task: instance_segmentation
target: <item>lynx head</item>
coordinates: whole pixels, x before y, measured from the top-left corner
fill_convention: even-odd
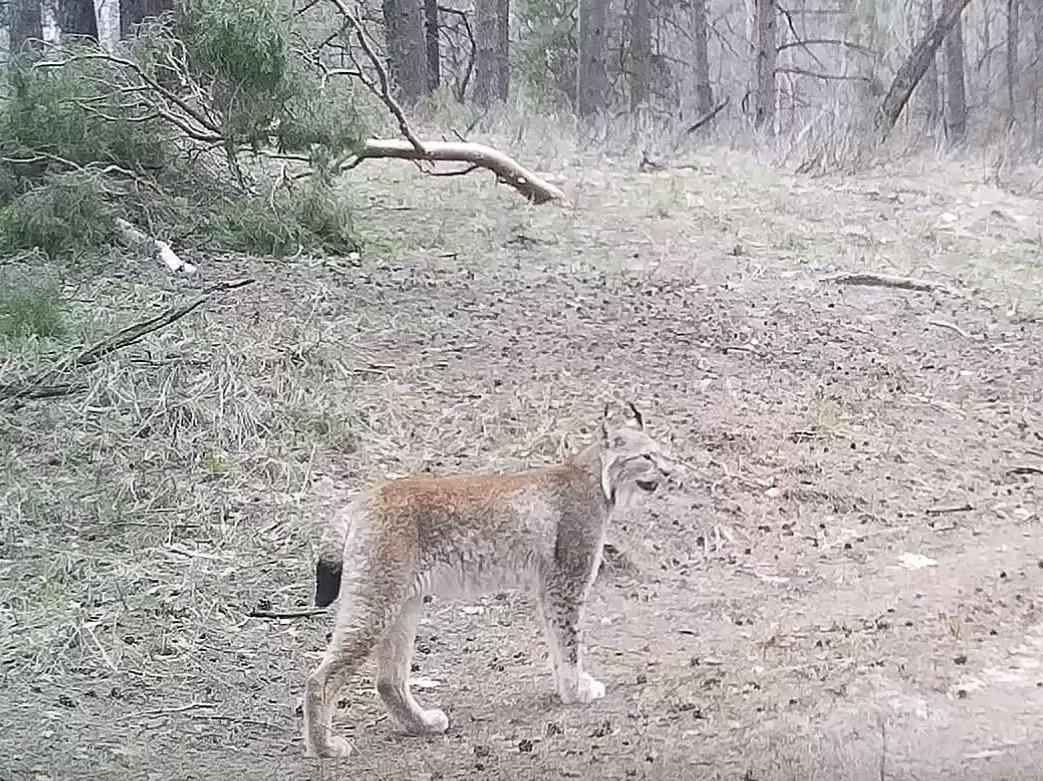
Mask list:
[[[654,492],[659,485],[670,473],[670,464],[658,443],[645,433],[643,418],[633,404],[628,402],[625,408],[613,410],[611,404],[606,404],[601,425],[601,483],[606,496],[613,505],[630,506],[636,496]]]

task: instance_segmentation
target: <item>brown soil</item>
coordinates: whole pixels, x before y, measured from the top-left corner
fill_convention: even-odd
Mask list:
[[[0,686],[0,779],[627,778],[670,779],[1025,779],[1043,769],[1043,330],[1040,326],[1039,204],[964,182],[796,178],[724,158],[653,175],[572,172],[576,210],[528,209],[509,192],[476,179],[422,180],[402,166],[373,167],[355,195],[373,248],[359,262],[200,259],[201,278],[177,281],[146,265],[65,281],[89,338],[142,318],[210,283],[247,276],[257,280],[83,374],[89,390],[8,410],[0,418]],[[443,738],[422,739],[396,735],[375,698],[368,666],[345,691],[337,722],[358,752],[341,763],[303,759],[299,707],[304,678],[324,647],[330,616],[274,620],[247,617],[251,608],[297,608],[309,603],[312,531],[344,492],[387,474],[507,469],[552,461],[581,441],[609,393],[636,399],[654,433],[690,465],[683,482],[617,522],[611,537],[633,566],[608,569],[599,581],[588,614],[589,667],[608,687],[607,698],[587,707],[554,702],[542,638],[526,596],[502,593],[471,604],[433,602],[418,637],[419,700],[446,708],[453,724]],[[868,270],[927,278],[953,289],[927,293],[822,282],[829,272]],[[43,359],[21,356],[9,372]]]

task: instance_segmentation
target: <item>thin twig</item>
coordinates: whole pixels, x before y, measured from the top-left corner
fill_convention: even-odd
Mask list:
[[[248,617],[255,618],[269,619],[300,618],[326,614],[327,610],[324,608],[302,608],[282,611],[272,610],[253,609],[246,614]]]
[[[928,324],[934,326],[954,331],[962,337],[972,341],[980,341],[983,337],[978,334],[972,334],[953,323],[936,319],[928,320]]]
[[[973,506],[968,503],[961,504],[963,505],[949,506],[938,506],[927,508],[925,509],[925,513],[930,516],[937,516],[947,514],[966,512],[974,510]]]

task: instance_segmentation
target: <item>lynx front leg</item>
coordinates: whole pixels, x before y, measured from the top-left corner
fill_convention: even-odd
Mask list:
[[[587,589],[551,582],[541,595],[540,606],[545,625],[550,658],[557,690],[564,703],[587,703],[604,696],[606,687],[583,670],[580,620]]]
[[[415,700],[409,687],[409,677],[413,655],[417,625],[422,609],[422,598],[418,596],[406,601],[398,617],[379,644],[376,651],[377,671],[377,690],[391,715],[404,731],[414,735],[443,733],[448,727],[448,718],[442,710],[436,709],[424,710]]]

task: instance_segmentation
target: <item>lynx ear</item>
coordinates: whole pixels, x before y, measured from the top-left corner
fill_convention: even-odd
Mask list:
[[[633,415],[635,421],[640,429],[643,431],[644,427],[643,418],[641,414],[632,402],[628,401],[627,405],[629,409]]]
[[[605,402],[600,428],[602,437],[602,444],[607,447],[609,440],[608,423],[611,416],[611,402]]]

